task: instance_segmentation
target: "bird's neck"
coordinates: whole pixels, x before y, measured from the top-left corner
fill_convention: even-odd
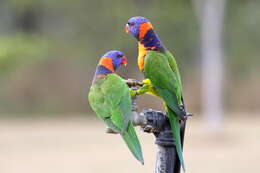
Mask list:
[[[138,66],[140,71],[143,71],[144,67],[144,59],[147,53],[147,51],[153,50],[154,51],[164,52],[166,49],[163,44],[159,39],[158,35],[156,33],[153,29],[149,29],[141,40],[138,41]]]
[[[165,49],[165,48],[163,44],[160,40],[156,32],[151,28],[152,29],[149,29],[143,37],[143,38],[139,40],[139,43],[142,44],[145,49],[148,50],[161,51],[162,53]]]
[[[95,75],[93,81],[94,84],[97,80],[105,77],[109,74],[115,73],[106,67],[102,65],[98,65],[96,69]]]

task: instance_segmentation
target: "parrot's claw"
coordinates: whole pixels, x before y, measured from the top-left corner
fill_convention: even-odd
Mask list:
[[[110,128],[107,128],[106,131],[106,133],[113,134],[118,134],[118,133],[114,131]]]
[[[133,97],[137,95],[137,92],[135,90],[131,89],[129,89],[130,95]]]
[[[145,79],[141,82],[144,84],[148,85],[152,85],[151,80],[149,79]]]

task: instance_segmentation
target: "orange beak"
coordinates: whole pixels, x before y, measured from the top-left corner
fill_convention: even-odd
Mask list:
[[[125,32],[128,33],[129,33],[129,25],[127,23],[125,27]]]
[[[126,67],[127,63],[127,58],[124,56],[123,56],[121,64],[124,64]]]

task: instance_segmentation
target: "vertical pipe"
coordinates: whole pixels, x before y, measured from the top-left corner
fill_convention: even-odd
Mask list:
[[[156,138],[155,144],[157,145],[156,164],[155,169],[155,173],[180,173],[181,168],[176,149],[172,134],[171,128],[168,117],[164,114],[161,112],[148,109],[149,110],[144,110],[143,113],[146,119],[146,124],[144,128],[145,133],[146,132],[153,132]],[[182,120],[181,125],[181,137],[182,145],[184,140],[185,126],[186,122]]]
[[[158,149],[156,158],[156,162],[155,173],[178,173],[174,171],[174,170],[176,163],[177,156],[176,154],[175,147],[171,146],[165,146],[157,145]]]

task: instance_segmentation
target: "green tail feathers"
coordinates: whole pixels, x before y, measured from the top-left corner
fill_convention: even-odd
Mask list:
[[[184,158],[183,160],[182,150],[182,147],[180,133],[180,124],[178,119],[174,112],[170,110],[171,109],[167,107],[168,118],[169,118],[172,131],[174,140],[176,147],[177,154],[180,161],[182,167],[185,172]]]
[[[144,160],[143,158],[141,146],[132,123],[130,123],[127,130],[122,136],[125,142],[132,153],[136,159],[140,161],[143,165],[144,164]]]

